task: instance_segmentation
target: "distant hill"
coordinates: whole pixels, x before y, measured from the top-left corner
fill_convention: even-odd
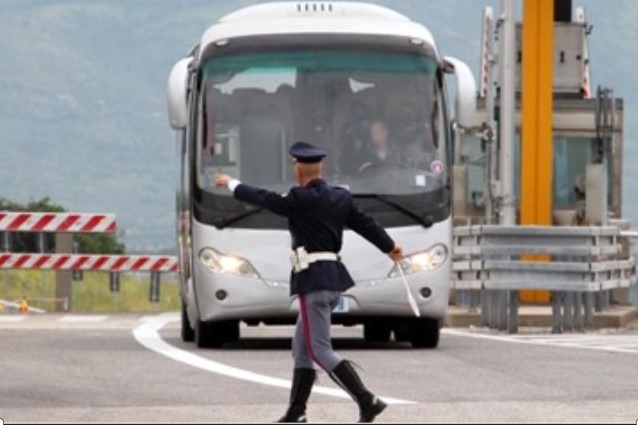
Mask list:
[[[176,167],[174,138],[167,124],[165,101],[166,78],[171,67],[196,41],[208,26],[228,12],[257,1],[183,0],[58,0],[51,2],[36,0],[1,0],[0,19],[0,119],[1,140],[0,195],[22,201],[47,195],[72,210],[116,212],[127,234],[124,240],[133,251],[166,251],[172,249],[173,228],[172,221]],[[626,100],[625,171],[625,188],[638,186],[638,149],[633,142],[638,139],[638,84],[636,80],[638,25],[638,3],[634,0],[588,0],[578,2],[585,5],[594,30],[591,41],[594,83],[604,83],[613,87]],[[410,16],[430,28],[444,53],[459,57],[478,70],[481,11],[484,4],[499,5],[499,1],[455,0],[412,0],[408,1],[378,1]],[[638,200],[625,196],[625,214],[638,224]]]

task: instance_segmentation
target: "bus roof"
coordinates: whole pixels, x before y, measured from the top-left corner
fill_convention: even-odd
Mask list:
[[[240,9],[225,16],[207,30],[201,40],[201,52],[205,46],[218,41],[243,36],[298,34],[341,34],[403,36],[422,40],[436,49],[433,38],[429,30],[399,13],[385,7],[369,4],[350,2],[278,2],[252,6]]]

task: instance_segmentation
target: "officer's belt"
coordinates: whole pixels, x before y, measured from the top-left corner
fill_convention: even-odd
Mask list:
[[[316,252],[314,253],[309,253],[308,256],[308,261],[309,263],[313,263],[319,261],[340,261],[340,257],[338,254],[331,252]]]
[[[340,261],[340,257],[338,254],[331,252],[319,252],[307,253],[304,247],[299,247],[291,254],[290,258],[293,269],[296,273],[300,272],[309,268],[310,264],[320,261]]]

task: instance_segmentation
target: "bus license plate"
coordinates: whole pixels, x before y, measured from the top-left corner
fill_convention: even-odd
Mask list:
[[[349,308],[348,299],[343,297],[339,297],[333,310],[334,313],[345,313],[349,311]]]

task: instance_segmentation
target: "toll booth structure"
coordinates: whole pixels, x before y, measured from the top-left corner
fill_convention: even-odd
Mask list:
[[[587,40],[591,30],[587,22],[583,8],[576,8],[573,14],[570,5],[567,11],[557,6],[552,16],[553,38],[548,45],[553,46],[552,62],[547,68],[552,70],[551,121],[551,143],[537,149],[533,158],[520,142],[525,136],[522,87],[530,93],[529,82],[523,81],[524,55],[537,54],[543,46],[535,46],[536,52],[525,51],[522,39],[525,34],[522,23],[516,23],[515,109],[514,164],[514,190],[513,199],[517,224],[531,224],[522,216],[529,213],[528,205],[520,201],[529,195],[523,173],[539,173],[531,176],[532,181],[550,178],[551,190],[536,192],[551,209],[551,214],[546,223],[533,223],[549,226],[614,226],[627,230],[630,224],[622,215],[623,121],[624,106],[622,98],[617,97],[612,90],[600,86],[595,89],[591,87],[591,66]],[[497,42],[503,31],[497,20],[492,19],[491,9],[486,8],[484,19],[483,48],[481,54],[481,86],[477,93],[476,128],[455,130],[453,210],[455,226],[499,225],[497,212],[503,201],[499,179],[499,121],[502,115],[499,109],[499,86],[496,66],[500,52],[493,48],[490,38],[495,33]],[[550,291],[520,291],[519,299],[522,304],[550,304]],[[617,291],[615,300],[626,304],[626,291]],[[528,0],[529,8],[542,7]],[[627,242],[624,250],[629,251]]]

